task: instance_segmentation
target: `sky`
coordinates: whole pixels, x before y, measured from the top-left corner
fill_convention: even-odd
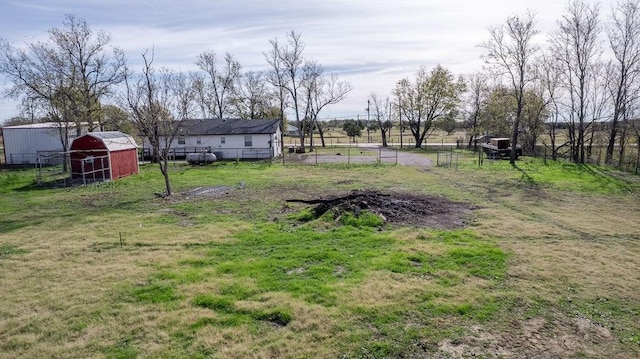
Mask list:
[[[508,16],[535,12],[539,34],[536,42],[544,43],[546,35],[555,29],[567,3],[561,0],[349,0],[275,0],[269,1],[247,0],[183,0],[177,1],[155,0],[0,0],[0,37],[17,46],[48,39],[48,30],[61,27],[65,14],[72,14],[88,23],[93,31],[102,30],[111,35],[113,45],[124,49],[130,69],[140,70],[142,52],[153,47],[156,65],[180,71],[196,71],[195,56],[206,51],[214,51],[222,57],[228,51],[240,62],[244,71],[268,70],[263,53],[269,50],[269,40],[285,41],[287,33],[292,30],[300,33],[305,46],[303,57],[321,63],[327,74],[334,73],[343,81],[349,81],[353,88],[345,100],[323,111],[319,117],[328,119],[366,117],[367,98],[373,91],[380,97],[390,96],[397,82],[406,77],[412,79],[419,66],[432,68],[439,64],[460,76],[482,70],[484,49],[478,46],[489,39],[488,27],[504,24]],[[0,122],[20,114],[15,99],[0,98]],[[613,2],[602,0],[601,5],[602,15],[608,15]],[[8,80],[0,74],[0,88],[8,88]]]

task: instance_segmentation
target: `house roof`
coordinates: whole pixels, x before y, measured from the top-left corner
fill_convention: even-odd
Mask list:
[[[135,141],[132,136],[123,133],[119,131],[105,131],[103,132],[92,132],[85,135],[75,140],[77,140],[83,137],[88,136],[101,140],[109,151],[117,151],[135,148],[136,150],[138,147]],[[73,150],[73,143],[71,147]]]
[[[185,120],[180,123],[181,129],[180,134],[189,135],[231,135],[254,134],[271,134],[276,133],[280,125],[280,119],[253,119],[249,120],[236,118],[222,119],[201,119]]]

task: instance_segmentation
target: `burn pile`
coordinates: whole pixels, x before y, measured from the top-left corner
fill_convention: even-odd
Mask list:
[[[330,197],[307,200],[299,199],[290,199],[286,202],[296,202],[314,205],[313,212],[316,219],[330,211],[337,217],[345,213],[350,213],[357,216],[365,210],[380,216],[385,223],[397,225],[424,227],[443,229],[457,228],[465,226],[468,221],[468,215],[476,208],[469,204],[451,201],[443,197],[411,193],[382,193],[378,191],[369,189],[365,190],[356,190],[345,196]]]

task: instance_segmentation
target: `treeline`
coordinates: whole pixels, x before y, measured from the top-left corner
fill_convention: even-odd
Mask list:
[[[167,169],[169,149],[175,137],[181,129],[178,122],[191,118],[280,118],[284,129],[284,113],[287,109],[293,114],[291,119],[301,128],[312,128],[322,110],[327,106],[343,100],[352,87],[331,74],[326,74],[321,64],[304,56],[304,44],[299,33],[291,31],[282,42],[275,38],[268,43],[268,50],[263,53],[270,70],[261,72],[243,71],[240,64],[230,52],[222,56],[212,50],[201,52],[194,60],[200,71],[187,73],[156,66],[153,49],[142,54],[142,68],[137,71],[130,69],[122,50],[112,45],[110,36],[102,31],[94,32],[86,22],[73,15],[66,15],[62,27],[49,30],[49,40],[16,46],[0,38],[0,72],[12,82],[5,95],[21,100],[24,117],[10,121],[52,121],[60,124],[62,150],[67,151],[69,145],[68,130],[75,127],[80,131],[83,123],[92,131],[96,129],[129,131],[134,128],[149,141],[159,159],[160,169],[165,178],[167,196],[172,193]],[[303,145],[308,132],[300,131],[300,141]]]
[[[536,41],[540,34],[536,27],[535,15],[531,13],[511,16],[502,24],[490,27],[488,40],[480,45],[485,51],[486,70],[463,77],[456,77],[441,64],[432,69],[420,68],[413,79],[405,78],[397,82],[395,88],[389,96],[383,99],[373,92],[369,99],[372,117],[378,124],[405,122],[415,139],[418,148],[440,122],[446,127],[453,121],[465,128],[468,134],[468,147],[472,147],[480,135],[511,137],[514,150],[511,160],[515,160],[515,144],[522,144],[523,148],[531,150],[541,142],[546,143],[552,157],[565,156],[578,164],[594,159],[594,147],[605,146],[605,163],[620,166],[624,161],[630,143],[640,143],[640,116],[640,0],[623,0],[610,9],[602,10],[599,3],[580,0],[570,0],[557,22],[557,28],[547,35],[547,43]],[[385,143],[385,132],[381,137]]]
[[[508,137],[528,151],[543,142],[553,158],[566,157],[577,163],[589,162],[596,156],[593,149],[604,147],[606,164],[622,165],[632,144],[640,142],[639,114],[640,110],[640,0],[622,0],[611,8],[602,9],[600,3],[581,0],[570,0],[558,19],[556,28],[542,42],[534,13],[510,16],[504,23],[489,27],[487,40],[481,44],[486,65],[483,71],[458,77],[444,66],[420,67],[413,77],[400,79],[386,97],[371,92],[367,108],[368,127],[377,129],[384,146],[390,129],[401,124],[414,138],[415,147],[420,147],[436,127],[449,130],[461,126],[468,134],[468,148],[482,135]],[[49,30],[49,41],[16,46],[0,39],[0,71],[13,83],[6,95],[21,99],[26,121],[43,118],[61,122],[88,122],[90,128],[121,129],[132,124],[140,131],[171,135],[180,119],[198,117],[282,118],[298,126],[301,146],[317,132],[323,145],[326,125],[318,115],[328,106],[343,100],[353,86],[325,72],[321,64],[304,56],[305,47],[300,34],[292,30],[282,39],[274,38],[265,45],[264,57],[268,70],[259,72],[245,71],[232,54],[221,55],[210,49],[193,58],[199,70],[191,73],[179,73],[171,69],[155,68],[153,51],[143,54],[143,68],[137,72],[129,69],[121,50],[111,45],[108,34],[92,31],[84,21],[71,15],[66,17],[62,28]]]

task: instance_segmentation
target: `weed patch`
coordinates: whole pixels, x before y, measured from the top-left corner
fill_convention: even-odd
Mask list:
[[[24,254],[29,253],[28,251],[17,246],[12,245],[8,244],[0,244],[0,258],[5,258]]]
[[[173,285],[165,283],[153,283],[135,287],[131,290],[131,294],[134,299],[139,302],[152,304],[169,303],[177,300],[181,297],[175,293],[176,291]]]

